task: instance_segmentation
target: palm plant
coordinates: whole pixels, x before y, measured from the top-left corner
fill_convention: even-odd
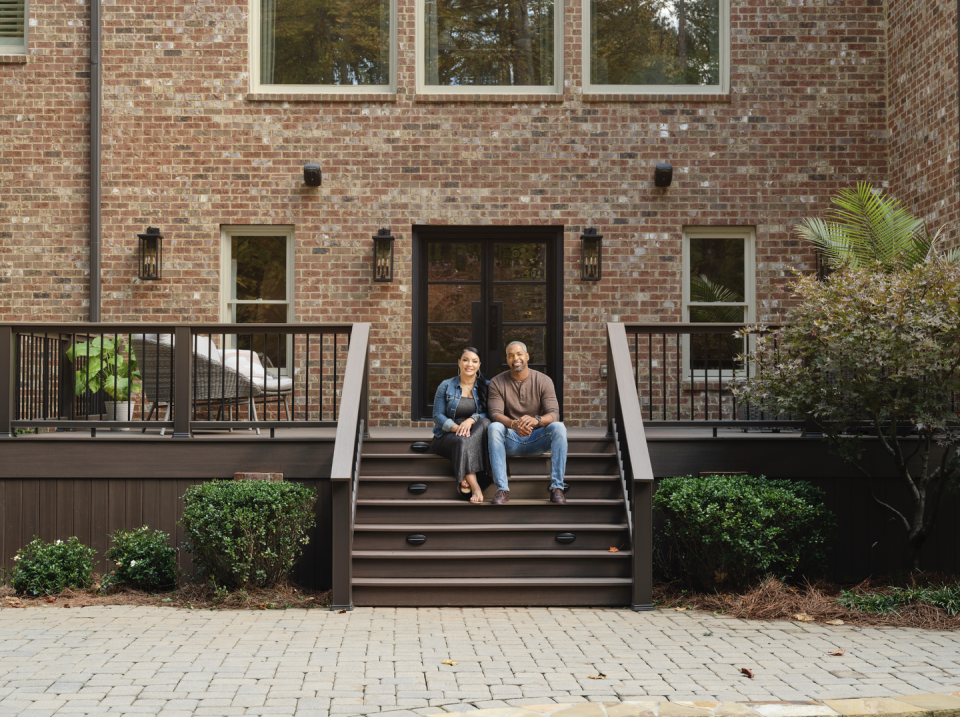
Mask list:
[[[842,188],[832,200],[836,208],[825,218],[804,218],[795,228],[797,235],[815,245],[833,268],[846,265],[856,268],[864,268],[879,263],[886,272],[898,267],[909,268],[937,255],[943,227],[933,237],[927,231],[925,222],[901,206],[899,201],[875,191],[868,182],[859,182],[855,188]],[[949,263],[960,263],[960,249],[955,249],[942,256]]]
[[[690,298],[692,303],[743,303],[743,296],[737,292],[711,280],[704,274],[690,278]],[[723,322],[738,323],[744,321],[744,311],[742,306],[690,306],[690,320],[697,322]]]

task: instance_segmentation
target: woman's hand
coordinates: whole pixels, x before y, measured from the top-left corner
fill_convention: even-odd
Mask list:
[[[456,428],[456,435],[464,437],[470,437],[470,430],[471,426],[475,424],[474,418],[467,418],[460,424]]]

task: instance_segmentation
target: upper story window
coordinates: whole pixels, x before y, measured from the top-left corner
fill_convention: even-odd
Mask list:
[[[584,63],[585,91],[600,93],[675,94],[724,94],[729,92],[729,0],[584,0]]]
[[[27,54],[28,12],[27,0],[0,0],[0,55],[9,54],[13,55],[22,54]]]
[[[395,71],[395,0],[251,0],[251,83],[253,92],[276,93],[338,93],[393,92]]]
[[[557,0],[418,0],[417,52],[418,56],[418,92],[485,94],[557,93],[561,91],[562,54],[561,2]]]

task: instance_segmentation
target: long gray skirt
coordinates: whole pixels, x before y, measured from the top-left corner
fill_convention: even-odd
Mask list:
[[[480,487],[484,489],[493,483],[489,471],[489,459],[487,447],[487,429],[490,424],[490,419],[482,418],[471,427],[470,437],[457,436],[454,432],[445,433],[439,437],[434,437],[431,443],[430,453],[442,456],[451,461],[456,479],[455,492],[459,498],[469,500],[471,493],[463,494],[460,490],[460,483],[467,474],[476,473]]]

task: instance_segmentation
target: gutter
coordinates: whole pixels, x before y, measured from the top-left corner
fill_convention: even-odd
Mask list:
[[[91,6],[90,31],[91,35],[90,60],[90,248],[89,257],[90,273],[89,320],[94,323],[101,322],[101,106],[101,0],[90,0]]]

